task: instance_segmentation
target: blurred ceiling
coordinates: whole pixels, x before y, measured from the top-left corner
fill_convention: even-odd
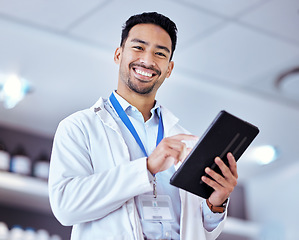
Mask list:
[[[218,112],[224,109],[258,126],[261,132],[252,146],[271,144],[280,148],[280,161],[267,168],[275,168],[298,160],[299,151],[297,136],[299,132],[299,77],[286,78],[277,87],[275,83],[277,78],[286,71],[299,66],[299,0],[293,0],[159,0],[146,1],[140,0],[123,1],[119,0],[87,0],[83,1],[63,0],[28,0],[24,1],[16,0],[5,1],[0,0],[0,72],[4,74],[17,74],[25,78],[33,85],[34,91],[14,108],[9,110],[0,105],[0,124],[6,126],[52,137],[60,120],[73,112],[89,107],[101,96],[107,97],[117,85],[118,68],[113,61],[114,52],[120,41],[121,26],[130,15],[147,11],[156,11],[166,15],[175,21],[179,30],[177,49],[174,56],[175,66],[174,72],[161,88],[157,98],[180,118],[184,127],[200,136]],[[240,167],[240,178],[245,179],[253,173],[257,174],[265,169],[244,160]]]

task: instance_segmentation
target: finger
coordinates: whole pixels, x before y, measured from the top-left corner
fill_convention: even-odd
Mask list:
[[[195,135],[185,134],[179,134],[175,135],[167,138],[171,139],[180,140],[178,141],[187,140],[198,140],[199,138],[199,137]]]
[[[205,182],[208,186],[212,187],[215,191],[219,191],[222,187],[220,184],[215,181],[214,181],[211,179],[205,176],[201,176],[203,177],[201,178],[203,182]]]
[[[233,174],[229,166],[228,166],[223,162],[221,158],[217,157],[215,159],[215,163],[217,164],[220,169],[222,173],[225,178],[230,178],[234,175]]]
[[[165,138],[159,143],[160,147],[165,144],[181,152],[181,151],[185,151],[186,153],[186,143],[182,141],[186,140],[185,141],[191,140],[193,141],[198,139],[198,137],[194,135],[183,134],[179,134],[177,135]],[[185,153],[184,156],[186,155]]]
[[[147,159],[147,167],[149,171],[153,174],[166,170],[178,160],[176,160],[177,158],[178,152],[175,150],[166,146],[158,150],[156,149]]]
[[[165,153],[165,160],[163,166],[164,164],[163,170],[159,170],[162,171],[168,169],[171,165],[175,164],[176,165],[180,160],[181,162],[180,156],[181,158],[181,152],[176,150],[177,149],[174,149],[170,147],[166,148],[168,149],[165,149],[164,155]]]
[[[187,148],[185,143],[181,142],[177,143],[175,143],[169,147],[171,148],[176,151],[177,151],[176,165],[179,161],[181,161],[186,158],[187,152]]]
[[[191,152],[193,148],[187,148],[187,154],[191,154],[189,153]]]
[[[181,160],[181,162],[184,162],[185,161],[187,157],[190,153],[192,150],[192,148],[186,148],[185,154]]]
[[[232,174],[229,167],[224,163],[220,157],[216,157],[214,161],[220,169],[224,177],[228,178],[232,176]]]
[[[238,178],[237,167],[236,161],[232,153],[228,153],[227,156],[229,164],[229,167],[233,175],[237,178]]]
[[[206,168],[206,173],[213,178],[213,179],[203,176],[202,179],[203,181],[215,190],[219,194],[225,199],[227,198],[234,189],[235,185],[231,183],[224,178],[220,175],[214,171],[209,168]]]
[[[185,143],[177,140],[175,139],[167,139],[162,143],[161,148],[164,145],[173,149],[177,151],[178,152],[178,156],[177,160],[180,161],[181,161],[186,157],[187,153],[187,148]]]
[[[224,177],[217,173],[213,170],[212,169],[207,167],[205,170],[206,174],[207,174],[213,179],[209,179],[218,183],[218,185],[219,185],[223,187],[226,187],[228,185],[226,179],[225,181]]]
[[[164,141],[164,138],[161,142],[162,144],[165,144],[170,147],[174,149],[181,150],[187,145],[183,142],[176,139],[170,138],[166,138]],[[162,142],[163,140],[163,143]]]
[[[226,187],[235,186],[237,185],[237,179],[233,174],[231,171],[231,169],[218,157],[216,157],[215,160],[215,162],[221,170],[224,177],[224,179],[221,175],[222,178],[221,178],[217,176],[217,181],[222,181],[218,183],[220,183],[224,186]]]
[[[187,148],[187,147],[186,143],[182,142],[178,142],[180,143],[174,143],[173,147],[172,145],[171,147],[172,147],[180,153],[178,160],[179,161],[183,162],[189,154],[191,152],[192,148]]]

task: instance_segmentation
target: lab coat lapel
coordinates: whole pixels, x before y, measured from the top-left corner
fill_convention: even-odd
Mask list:
[[[118,149],[117,147],[112,153],[115,157],[114,158],[116,165],[123,163],[125,161],[130,161],[130,156],[128,148],[125,142],[122,134],[118,125],[110,114],[105,108],[104,106],[104,102],[103,98],[100,98],[91,108],[91,110],[95,112],[98,117],[99,117],[103,124],[112,129],[116,134],[110,135],[109,134],[109,139],[110,143],[121,143],[121,146],[120,144]]]

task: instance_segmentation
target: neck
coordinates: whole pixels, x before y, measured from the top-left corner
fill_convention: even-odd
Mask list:
[[[146,94],[144,95],[133,92],[131,92],[128,94],[118,89],[117,91],[117,95],[118,94],[122,97],[129,103],[133,106],[137,108],[141,113],[143,115],[144,121],[147,121],[151,116],[151,112],[150,112],[153,107],[155,103],[155,96],[148,95]]]

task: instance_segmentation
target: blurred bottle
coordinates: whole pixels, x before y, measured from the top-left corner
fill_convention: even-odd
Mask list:
[[[24,240],[24,231],[21,226],[18,225],[14,225],[10,231],[9,238],[7,239],[12,240]]]
[[[48,155],[45,153],[41,153],[39,157],[36,160],[33,165],[33,176],[44,180],[48,180],[49,174],[49,168],[50,164]]]
[[[23,240],[36,240],[36,234],[33,228],[29,227],[25,229],[24,234]]]
[[[4,143],[0,142],[0,171],[9,171],[10,165],[10,155],[7,151],[6,147],[5,147]]]
[[[32,163],[30,158],[28,156],[23,147],[19,146],[18,146],[14,152],[13,152],[11,160],[11,166],[10,168],[11,172],[12,172],[24,175],[31,175],[31,167]]]
[[[47,231],[44,229],[40,229],[36,231],[36,240],[49,240],[50,238],[48,231]]]
[[[4,222],[0,222],[0,240],[9,240],[9,230],[7,226]]]
[[[52,235],[49,240],[62,240],[62,238],[60,236],[56,235]]]

